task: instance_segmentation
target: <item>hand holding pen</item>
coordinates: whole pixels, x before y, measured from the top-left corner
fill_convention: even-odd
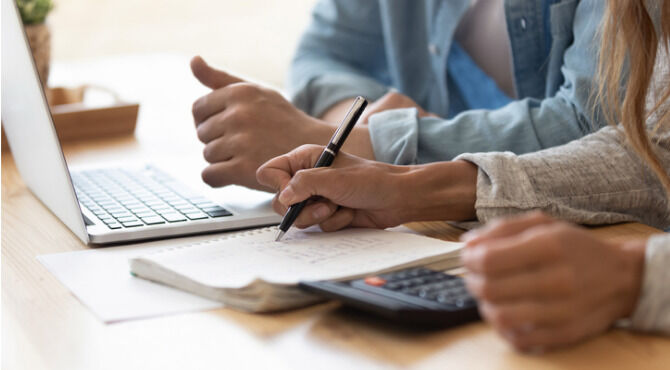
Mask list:
[[[369,102],[359,95],[354,101],[351,107],[335,133],[317,161],[314,168],[323,167],[327,167],[331,165],[340,149],[351,131],[357,122]],[[275,240],[279,241],[292,225],[302,210],[306,205],[308,200],[303,201],[292,205],[288,210],[279,226],[279,230]]]

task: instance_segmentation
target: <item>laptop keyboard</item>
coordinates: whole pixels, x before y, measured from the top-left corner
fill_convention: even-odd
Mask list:
[[[133,171],[125,169],[99,169],[72,173],[72,178],[77,196],[82,206],[86,207],[111,229],[133,228],[164,224],[192,221],[231,216],[230,212],[206,198],[193,192],[172,177],[153,167],[147,167],[139,171]]]

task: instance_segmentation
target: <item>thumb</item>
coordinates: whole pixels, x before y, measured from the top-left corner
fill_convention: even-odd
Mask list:
[[[244,82],[244,80],[217,69],[210,67],[200,56],[196,56],[191,60],[190,65],[193,75],[204,85],[212,89],[216,89],[224,87],[234,83]]]

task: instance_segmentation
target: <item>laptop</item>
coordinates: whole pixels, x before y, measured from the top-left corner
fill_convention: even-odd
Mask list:
[[[2,124],[19,173],[30,190],[78,237],[86,244],[106,244],[272,225],[280,222],[280,216],[272,211],[270,203],[271,195],[235,186],[222,188],[219,195],[225,200],[228,192],[234,205],[217,203],[193,191],[159,168],[149,165],[136,168],[96,168],[79,171],[70,171],[65,160],[20,19],[14,0],[2,0]],[[249,201],[239,206],[240,200]]]

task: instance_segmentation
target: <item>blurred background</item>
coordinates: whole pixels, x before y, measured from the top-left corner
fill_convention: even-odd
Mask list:
[[[199,54],[213,64],[277,87],[283,86],[291,57],[301,32],[308,23],[311,9],[317,0],[67,0],[54,0],[54,8],[46,19],[52,33],[52,61],[64,62],[129,54],[171,53],[189,56]]]

